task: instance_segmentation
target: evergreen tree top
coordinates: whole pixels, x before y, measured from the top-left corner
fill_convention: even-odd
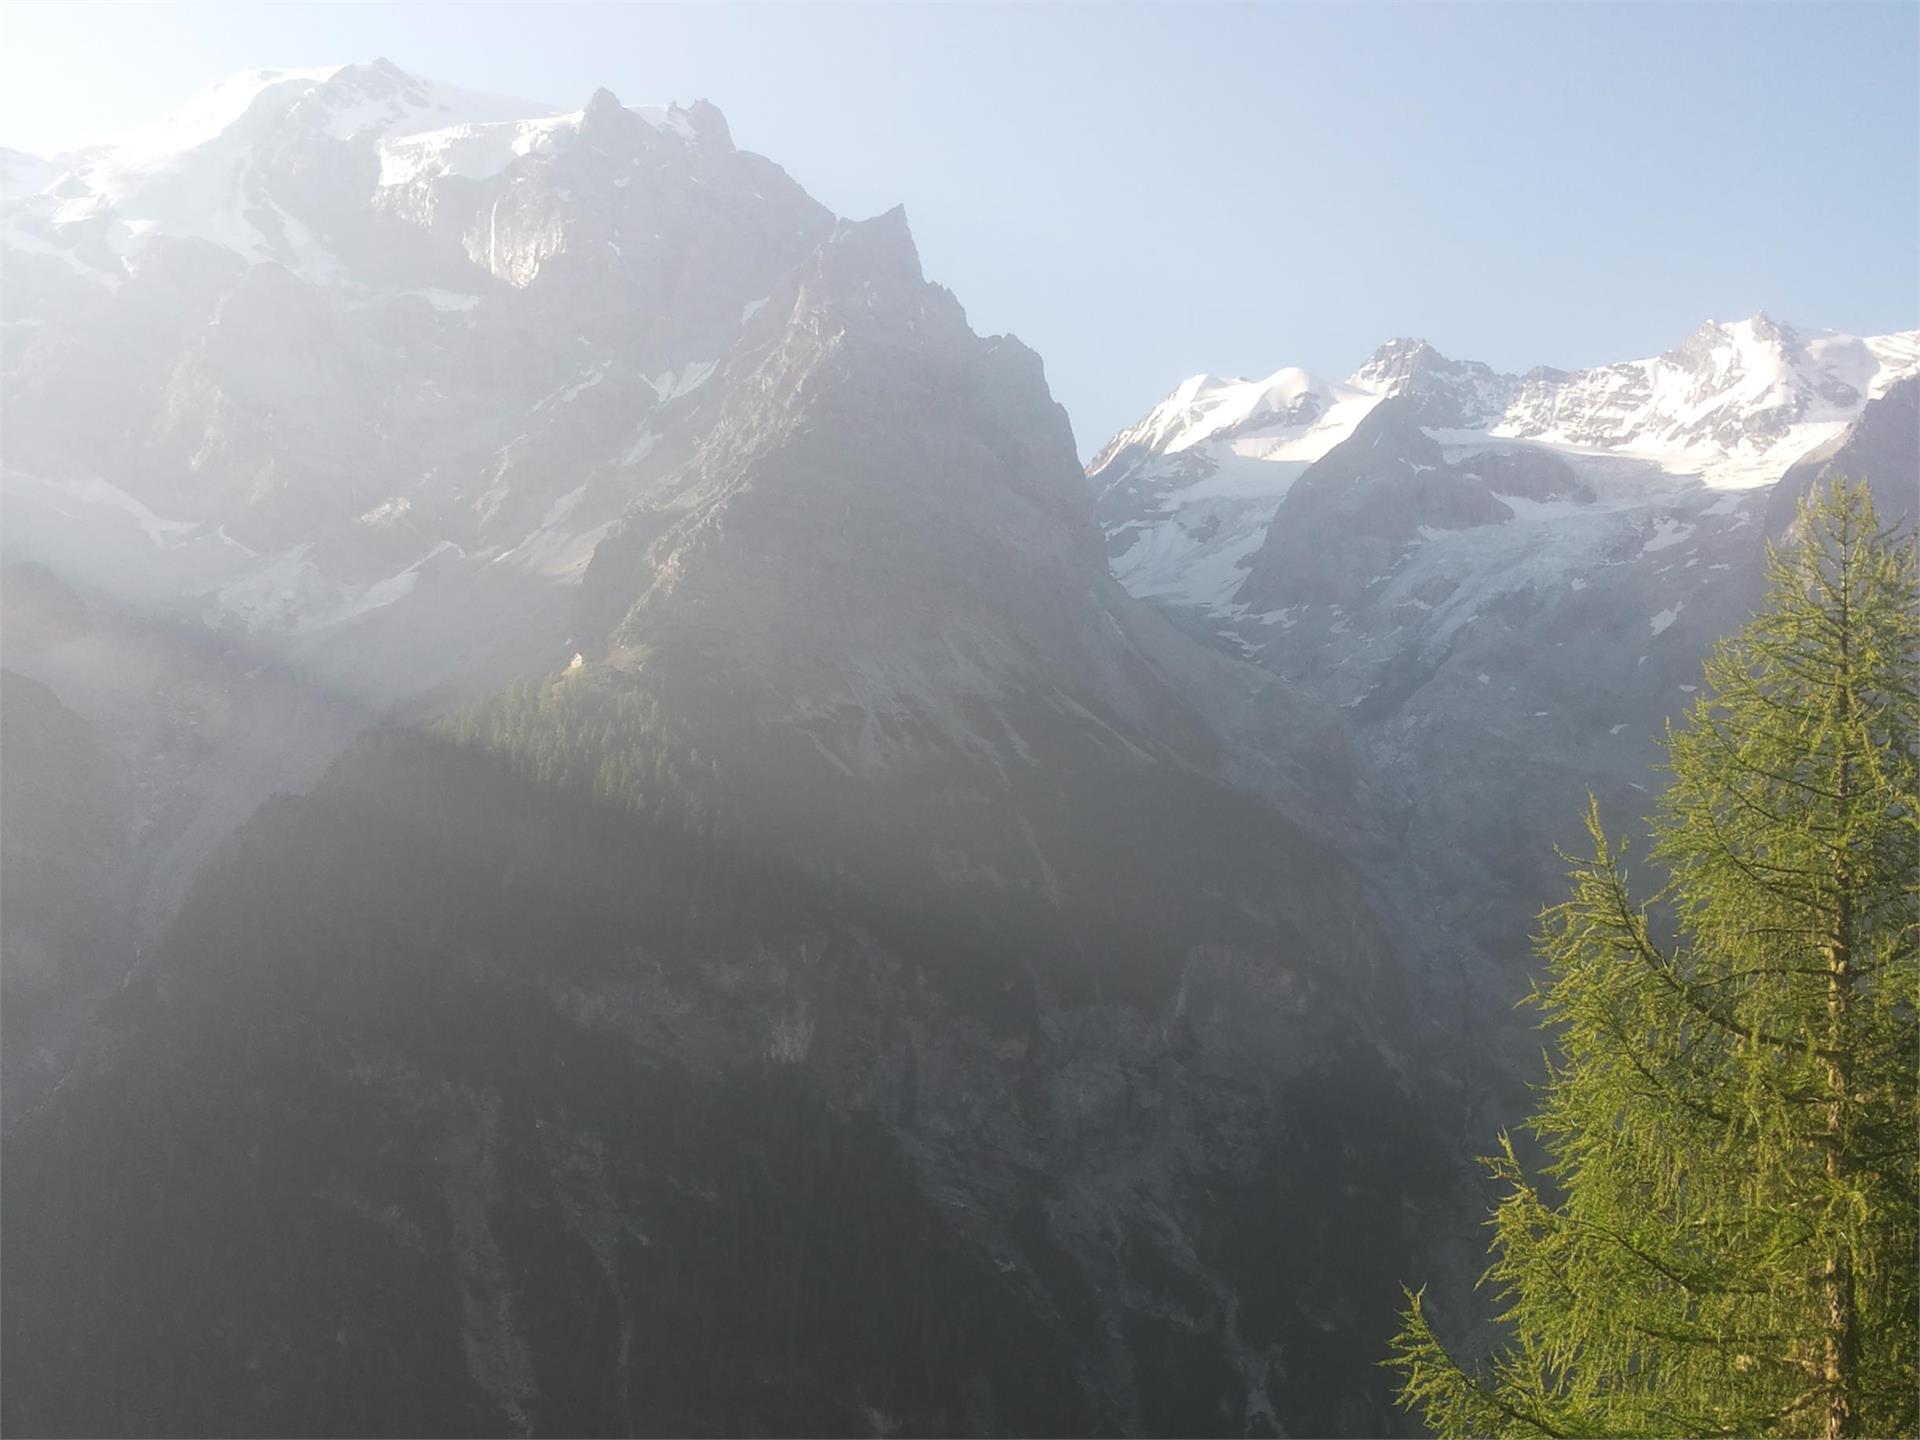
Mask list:
[[[1403,1374],[1401,1400],[1441,1436],[1915,1434],[1917,1341],[1916,996],[1920,996],[1920,786],[1919,593],[1912,536],[1881,529],[1867,487],[1841,480],[1803,504],[1795,544],[1769,552],[1766,606],[1706,662],[1704,693],[1666,742],[1672,780],[1655,821],[1652,856],[1668,878],[1647,902],[1635,899],[1623,858],[1590,805],[1591,853],[1570,860],[1570,898],[1544,912],[1539,947],[1547,975],[1532,997],[1558,1044],[1530,1129],[1547,1159],[1532,1175],[1506,1136],[1488,1166],[1500,1190],[1489,1271],[1507,1341],[1483,1373],[1468,1373],[1439,1341],[1415,1292],[1389,1362]]]

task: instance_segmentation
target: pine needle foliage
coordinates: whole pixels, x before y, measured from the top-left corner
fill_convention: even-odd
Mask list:
[[[1920,797],[1915,758],[1920,742],[1920,604],[1912,536],[1881,530],[1866,487],[1842,480],[1803,503],[1792,544],[1769,552],[1765,609],[1713,653],[1692,714],[1666,737],[1671,783],[1655,821],[1652,855],[1668,883],[1642,904],[1590,801],[1591,856],[1570,860],[1571,898],[1545,912],[1538,945],[1548,976],[1532,996],[1559,1045],[1530,1128],[1546,1159],[1533,1175],[1505,1136],[1489,1165],[1500,1192],[1486,1283],[1498,1294],[1503,1345],[1484,1368],[1464,1369],[1438,1340],[1414,1292],[1388,1363],[1401,1373],[1400,1401],[1440,1436],[1906,1436],[1918,1432],[1916,1137],[1920,1130],[1915,1008],[1920,999]]]

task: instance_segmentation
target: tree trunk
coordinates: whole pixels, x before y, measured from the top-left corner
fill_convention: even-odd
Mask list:
[[[1849,1256],[1836,1244],[1825,1258],[1823,1281],[1826,1331],[1823,1377],[1827,1394],[1825,1424],[1826,1440],[1842,1440],[1857,1433],[1853,1401],[1859,1341],[1852,1269]],[[1846,1099],[1849,1077],[1844,1055],[1846,1017],[1851,997],[1850,950],[1843,937],[1829,951],[1828,1014],[1829,1045],[1835,1054],[1827,1066],[1828,1100],[1826,1111],[1826,1174],[1836,1188],[1846,1179]],[[1843,893],[1840,910],[1843,922],[1850,921],[1850,898]]]
[[[1852,1000],[1853,904],[1853,879],[1846,849],[1851,837],[1851,722],[1853,715],[1851,657],[1851,591],[1854,539],[1849,525],[1841,537],[1839,588],[1839,669],[1835,707],[1840,748],[1836,792],[1839,827],[1833,868],[1836,897],[1832,929],[1826,945],[1828,1046],[1826,1123],[1825,1127],[1826,1173],[1830,1186],[1836,1191],[1848,1180],[1848,1092],[1851,1081],[1849,1012]],[[1851,1258],[1840,1243],[1832,1242],[1824,1263],[1825,1337],[1823,1375],[1826,1390],[1825,1429],[1826,1440],[1843,1440],[1858,1433],[1854,1404],[1859,1352],[1858,1320]]]

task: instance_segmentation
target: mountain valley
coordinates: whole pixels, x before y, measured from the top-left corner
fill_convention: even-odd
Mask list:
[[[629,107],[603,89],[575,112],[446,86],[379,62],[233,76],[164,124],[113,147],[3,162],[5,801],[3,1421],[20,1433],[1408,1433],[1379,1364],[1409,1277],[1470,1278],[1485,1247],[1477,1150],[1523,1112],[1540,1045],[1525,1014],[1533,927],[1591,791],[1614,824],[1637,822],[1658,790],[1661,728],[1695,693],[1703,655],[1756,604],[1766,543],[1787,533],[1794,496],[1836,471],[1870,479],[1888,517],[1920,510],[1920,332],[1856,338],[1754,319],[1712,326],[1653,360],[1513,376],[1395,340],[1346,380],[1192,378],[1083,467],[1040,356],[1012,336],[976,335],[957,296],[926,277],[904,211],[845,221],[733,137],[715,105]]]

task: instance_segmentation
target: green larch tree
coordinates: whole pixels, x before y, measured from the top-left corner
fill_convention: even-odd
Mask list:
[[[1463,1368],[1437,1339],[1414,1293],[1389,1363],[1402,1374],[1401,1402],[1442,1436],[1914,1435],[1917,1422],[1916,1136],[1920,1129],[1915,1007],[1920,1001],[1920,797],[1915,764],[1920,738],[1920,622],[1912,536],[1881,530],[1867,488],[1844,480],[1803,504],[1791,543],[1768,554],[1768,602],[1743,631],[1716,647],[1688,722],[1666,737],[1671,781],[1656,820],[1652,854],[1667,882],[1645,905],[1633,897],[1622,857],[1590,805],[1591,857],[1572,860],[1570,899],[1544,913],[1540,950],[1548,975],[1533,995],[1559,1045],[1530,1128],[1543,1155],[1536,1174],[1505,1137],[1489,1165],[1501,1190],[1486,1281],[1499,1296],[1502,1345],[1484,1367]]]

